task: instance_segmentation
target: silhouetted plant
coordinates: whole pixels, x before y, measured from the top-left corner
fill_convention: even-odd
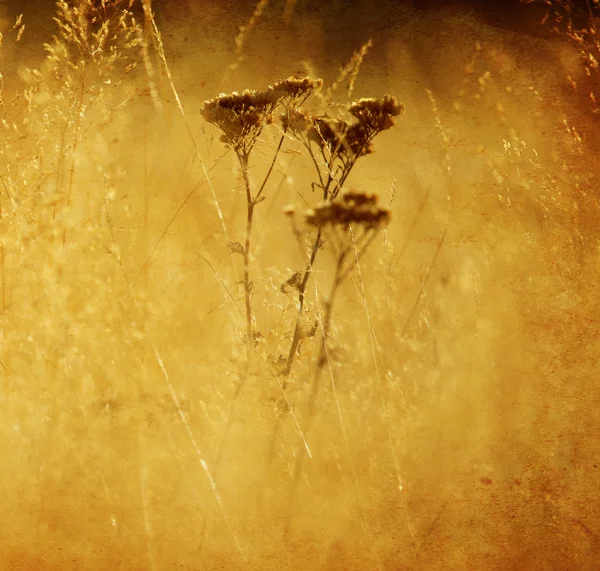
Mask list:
[[[321,375],[329,359],[327,344],[329,338],[334,300],[339,287],[354,268],[375,237],[378,231],[389,223],[391,213],[388,209],[379,207],[377,203],[378,195],[360,192],[349,191],[331,201],[324,201],[306,212],[304,216],[306,224],[329,236],[332,242],[335,254],[335,263],[334,274],[328,297],[323,302],[323,315],[319,322],[319,329],[322,334],[308,401],[308,414],[304,428],[304,438],[307,438],[315,413]],[[297,451],[294,472],[294,487],[292,491],[292,498],[302,470],[305,453],[304,442]],[[284,402],[288,403],[284,395]]]
[[[308,97],[323,86],[322,80],[308,77],[292,77],[275,82],[264,91],[247,90],[220,95],[204,103],[201,113],[205,120],[217,126],[223,132],[219,140],[236,153],[245,183],[247,209],[245,245],[230,242],[229,249],[244,256],[244,289],[246,316],[247,355],[249,360],[255,335],[251,305],[250,254],[254,207],[264,199],[263,192],[288,131],[304,145],[316,168],[318,181],[312,185],[321,189],[323,200],[334,200],[359,157],[372,153],[372,142],[376,135],[394,125],[394,118],[404,112],[404,108],[394,97],[387,95],[381,99],[361,98],[346,107],[351,119],[331,118],[325,115],[313,116],[301,110]],[[266,176],[258,191],[252,192],[248,171],[250,155],[265,126],[273,122],[274,111],[281,105],[285,110],[280,116],[283,132]],[[318,228],[315,242],[311,249],[308,263],[297,283],[299,300],[297,320],[284,372],[288,377],[300,340],[300,325],[303,311],[305,290],[321,239],[321,228]]]
[[[230,249],[243,255],[244,263],[244,291],[246,314],[247,359],[250,360],[254,336],[252,322],[251,296],[252,284],[249,273],[251,237],[254,209],[257,204],[264,199],[261,195],[263,186],[259,192],[253,195],[251,188],[248,170],[250,154],[265,125],[272,123],[272,114],[281,99],[274,90],[260,92],[253,90],[245,90],[239,93],[223,94],[206,102],[201,110],[204,119],[222,129],[223,133],[220,139],[226,146],[234,150],[239,161],[245,185],[247,208],[245,246],[236,243],[229,245]]]
[[[229,249],[244,256],[244,290],[246,318],[247,359],[250,360],[253,342],[255,337],[251,304],[252,281],[250,279],[250,255],[252,226],[255,206],[264,199],[263,192],[271,173],[284,138],[282,135],[269,169],[257,193],[252,192],[249,175],[249,157],[265,126],[272,123],[274,110],[282,104],[288,113],[296,109],[317,89],[322,85],[322,80],[314,80],[310,78],[290,78],[276,82],[264,91],[246,90],[229,94],[223,94],[206,102],[200,111],[204,119],[220,128],[223,133],[219,140],[235,152],[240,165],[245,185],[247,208],[245,244],[229,243]]]
[[[358,159],[372,152],[372,140],[381,132],[395,126],[395,118],[405,112],[405,107],[392,96],[387,95],[382,98],[361,98],[347,106],[347,112],[354,118],[348,120],[330,118],[326,116],[315,116],[296,110],[289,114],[281,117],[284,129],[288,130],[304,145],[317,171],[318,181],[312,185],[322,190],[322,198],[325,203],[335,199]],[[302,325],[306,287],[321,244],[322,226],[315,225],[317,232],[309,252],[308,261],[300,276],[296,279],[298,295],[298,309],[296,323],[284,370],[283,388],[287,387],[287,379],[289,375],[302,338]],[[328,204],[324,204],[319,208],[325,208]]]

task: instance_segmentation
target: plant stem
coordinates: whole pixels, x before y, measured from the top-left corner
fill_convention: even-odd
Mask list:
[[[308,439],[308,434],[312,426],[316,411],[316,404],[321,375],[326,363],[328,362],[327,345],[327,340],[329,336],[334,298],[339,286],[343,281],[346,274],[342,271],[346,256],[349,252],[349,248],[343,248],[339,253],[336,265],[335,274],[329,296],[325,304],[325,310],[321,325],[321,329],[322,337],[310,394],[308,405],[308,415],[304,429],[304,439]],[[302,472],[306,452],[306,448],[302,447],[297,452],[290,498],[290,513],[294,502],[296,489]]]
[[[324,162],[328,167],[327,181],[325,183],[316,157],[309,143],[304,143],[315,166],[319,180],[319,185],[323,191],[323,201],[330,201],[336,198],[362,152],[367,147],[377,133],[375,132],[368,137],[353,158],[346,163],[342,162],[341,169],[341,176],[337,177],[329,165],[335,163],[336,151],[328,159],[322,150]],[[306,286],[312,270],[320,244],[322,231],[319,228],[316,239],[311,251],[309,260],[304,271],[303,277],[298,288],[298,310],[294,332],[283,375],[282,389],[286,389],[291,370],[302,336],[302,320]],[[334,190],[329,189],[334,182]]]
[[[243,252],[244,264],[244,290],[246,314],[247,342],[247,361],[250,362],[253,341],[252,324],[251,292],[252,286],[249,273],[251,237],[254,209],[256,202],[252,196],[248,172],[248,153],[238,152],[238,159],[239,159],[245,184],[247,203],[247,215],[245,244]]]
[[[287,126],[283,131],[269,168],[261,186],[258,191],[254,200],[255,204],[261,197],[262,193],[271,174],[275,165],[278,155],[282,147],[283,143],[285,139],[285,134],[287,130]]]
[[[283,375],[282,389],[287,389],[288,379],[302,336],[302,320],[306,288],[321,243],[322,229],[319,227],[316,238],[312,246],[309,260],[304,271],[302,279],[298,287],[298,310],[294,332]],[[323,200],[327,200],[329,196],[329,188],[334,179],[329,173],[326,185],[322,183],[323,195]]]
[[[254,209],[256,205],[264,199],[262,193],[272,172],[285,137],[285,131],[281,137],[275,153],[267,173],[259,190],[255,197],[252,196],[248,170],[250,151],[244,151],[238,150],[237,155],[242,171],[245,186],[247,202],[247,214],[245,243],[243,251],[244,265],[244,289],[246,313],[247,341],[247,357],[248,363],[250,362],[253,342],[251,297],[252,283],[249,276],[250,266],[250,255],[252,228]]]
[[[328,299],[325,303],[325,311],[322,323],[322,337],[311,392],[311,396],[309,402],[309,407],[311,418],[314,412],[320,377],[322,370],[328,359],[327,353],[326,342],[329,335],[334,297],[340,285],[347,274],[342,271],[347,253],[349,249],[343,249],[339,254],[336,266],[335,276]]]
[[[302,335],[302,319],[306,288],[318,250],[322,235],[322,231],[319,227],[316,238],[311,251],[311,255],[306,267],[301,281],[298,287],[298,309],[294,333],[284,372],[284,379],[282,383],[282,388],[286,389],[288,379],[291,369]]]
[[[311,249],[310,257],[308,261],[301,281],[298,287],[298,309],[293,337],[283,374],[284,378],[282,385],[283,390],[287,389],[288,379],[302,336],[302,320],[306,286],[310,277],[319,247],[321,243],[322,229],[319,227],[315,241]],[[333,178],[330,173],[326,184],[321,184],[323,191],[323,200],[327,200],[330,186],[333,181]],[[319,179],[322,180],[318,167]],[[316,160],[313,156],[316,165]]]

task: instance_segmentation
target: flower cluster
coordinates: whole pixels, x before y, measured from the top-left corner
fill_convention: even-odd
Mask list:
[[[350,114],[357,118],[360,123],[366,130],[374,132],[379,132],[390,128],[395,125],[394,117],[401,115],[405,111],[405,107],[397,101],[395,97],[386,94],[382,99],[372,98],[362,98],[350,104],[348,110]]]
[[[323,79],[315,79],[308,77],[298,77],[292,76],[276,82],[268,88],[277,98],[292,109],[296,109],[314,92],[322,87],[323,83]]]
[[[283,128],[289,131],[307,146],[314,142],[322,151],[327,151],[328,156],[333,159],[342,154],[354,157],[371,152],[370,144],[365,139],[364,129],[358,123],[350,125],[344,119],[336,119],[323,116],[313,116],[300,111],[293,111],[281,117]]]
[[[220,140],[235,150],[244,154],[248,154],[254,145],[264,126],[272,121],[272,114],[279,102],[279,94],[272,90],[261,92],[253,90],[245,90],[238,93],[222,94],[204,103],[201,112],[204,119],[220,128],[223,132]]]
[[[298,138],[305,144],[312,142],[318,142],[320,138],[315,128],[315,124],[316,118],[304,112],[297,110],[290,110],[290,112],[280,116],[284,130],[288,131]]]
[[[348,164],[357,158],[372,152],[372,140],[379,132],[391,128],[395,123],[394,117],[403,113],[405,108],[392,96],[386,95],[383,99],[369,98],[362,98],[349,105],[348,112],[357,120],[349,121],[321,116],[312,116],[306,113],[295,110],[281,117],[284,129],[288,130],[297,137],[308,147],[312,143],[316,143],[322,152],[326,152],[328,162],[332,162],[339,158],[343,164]]]
[[[358,123],[350,124],[344,120],[325,118],[316,118],[314,124],[315,128],[319,136],[320,146],[327,148],[334,158],[339,155],[342,158],[353,158],[367,154],[373,151],[368,134],[364,128]]]
[[[366,229],[375,229],[389,221],[390,217],[390,210],[377,206],[377,195],[368,193],[352,192],[345,192],[340,199],[322,203],[307,212],[305,216],[307,224],[320,228],[329,225],[347,227],[351,224],[360,224]]]
[[[272,122],[272,117],[275,110],[279,105],[284,105],[288,110],[286,117],[295,112],[309,96],[322,86],[323,80],[307,77],[291,77],[276,82],[263,91],[247,90],[223,94],[205,102],[200,111],[204,119],[220,128],[223,132],[220,140],[228,146],[243,154],[248,154],[260,135],[264,126]]]

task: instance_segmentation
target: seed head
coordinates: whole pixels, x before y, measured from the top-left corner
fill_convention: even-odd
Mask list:
[[[325,116],[312,116],[304,112],[293,110],[281,116],[283,127],[299,138],[306,144],[315,143],[323,150],[327,150],[331,158],[339,157],[343,161],[355,159],[373,152],[372,140],[377,133],[394,125],[393,113],[398,114],[405,108],[395,103],[392,97],[383,100],[363,99],[352,104],[350,110],[358,120],[349,122],[343,119],[332,118]]]
[[[389,222],[390,213],[388,209],[377,207],[377,201],[378,197],[374,194],[355,192],[346,192],[340,198],[330,202],[323,202],[306,212],[306,224],[320,228],[328,225],[348,227],[352,224],[358,224],[366,230],[376,229],[381,225]]]
[[[348,109],[349,113],[358,119],[360,123],[371,131],[378,132],[389,128],[395,125],[394,117],[401,115],[405,111],[405,107],[396,100],[396,98],[390,95],[386,95],[382,98],[361,98],[351,104]]]
[[[378,195],[374,193],[370,193],[354,191],[347,191],[343,193],[341,198],[343,202],[350,206],[363,207],[375,207],[378,200]]]
[[[314,119],[313,123],[319,138],[319,142],[320,146],[325,147],[333,151],[341,148],[349,125],[344,120],[325,117],[319,117]]]
[[[309,131],[314,130],[314,118],[306,113],[296,110],[291,110],[290,112],[281,115],[281,119],[283,127],[286,131],[289,131],[295,135],[301,137],[308,135]]]
[[[349,153],[354,156],[363,156],[373,152],[372,133],[361,123],[353,123],[347,128],[344,141]]]
[[[270,90],[263,92],[252,90],[246,90],[227,94],[221,94],[215,98],[206,101],[200,111],[204,119],[220,128],[223,132],[221,139],[226,145],[243,152],[249,152],[260,134],[264,125],[271,122],[273,112],[279,101],[277,95]]]
[[[323,84],[323,79],[314,79],[307,76],[301,77],[292,76],[276,82],[268,88],[277,98],[294,107],[298,105],[315,91],[321,88]]]

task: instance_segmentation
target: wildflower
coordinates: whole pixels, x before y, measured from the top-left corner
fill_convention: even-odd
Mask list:
[[[326,148],[333,154],[342,149],[344,144],[345,134],[348,129],[348,125],[345,120],[337,119],[333,119],[326,117],[318,117],[313,120],[314,126],[318,135],[318,140],[319,146]]]
[[[308,147],[312,142],[317,144],[326,157],[326,161],[330,164],[339,159],[343,168],[342,172],[349,170],[357,158],[373,152],[372,141],[379,132],[391,128],[395,123],[394,117],[403,113],[405,108],[392,96],[386,95],[382,99],[372,98],[363,98],[353,102],[348,108],[348,112],[357,120],[349,121],[322,116],[313,116],[297,110],[293,110],[281,116],[284,129],[289,131],[297,137]]]
[[[249,154],[264,126],[272,121],[272,114],[279,102],[279,95],[273,91],[260,92],[253,90],[245,90],[238,93],[222,94],[205,102],[200,112],[204,119],[220,128],[223,132],[220,140],[227,145],[245,155]]]
[[[351,224],[358,224],[363,226],[365,230],[376,229],[390,220],[390,213],[388,209],[377,207],[377,196],[369,193],[347,192],[338,199],[321,203],[310,210],[305,215],[307,224],[320,228],[327,225],[347,227]]]
[[[268,88],[279,99],[294,109],[298,107],[314,92],[322,87],[323,83],[323,79],[314,79],[307,76],[301,77],[292,76],[276,82]]]
[[[363,156],[373,152],[372,134],[362,123],[354,123],[347,128],[344,141],[348,153],[352,156]]]
[[[353,191],[348,191],[342,195],[342,200],[346,203],[351,205],[355,205],[359,207],[366,206],[375,206],[378,199],[378,195],[374,193],[370,193]]]
[[[292,110],[288,113],[282,114],[281,119],[284,130],[289,131],[301,139],[310,139],[310,133],[313,132],[315,136],[318,136],[314,127],[314,118],[308,114],[297,110]]]
[[[318,117],[293,109],[289,114],[284,114],[281,118],[284,129],[289,131],[307,146],[314,142],[322,151],[326,151],[331,161],[340,156],[347,155],[341,158],[353,158],[372,152],[369,132],[359,123],[349,124],[341,119],[335,119],[324,116]]]
[[[358,119],[359,121],[368,131],[377,132],[388,129],[395,125],[394,117],[401,115],[405,111],[405,107],[397,101],[395,97],[386,94],[382,99],[374,98],[361,98],[351,104],[348,109],[349,113]]]

